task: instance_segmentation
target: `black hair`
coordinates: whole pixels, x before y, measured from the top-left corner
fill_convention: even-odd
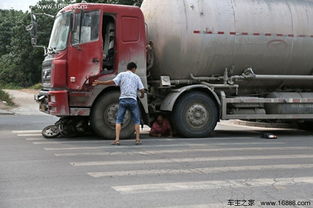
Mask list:
[[[131,63],[128,63],[127,68],[128,70],[132,70],[133,68],[137,69],[137,65],[133,62],[129,62]]]

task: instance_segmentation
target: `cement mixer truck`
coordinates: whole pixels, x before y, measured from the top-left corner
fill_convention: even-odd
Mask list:
[[[184,137],[207,137],[213,132],[216,125],[220,120],[237,119],[296,122],[305,123],[313,121],[313,0],[177,0],[145,0],[140,8],[131,6],[83,3],[70,5],[62,9],[56,16],[46,56],[42,66],[42,78],[43,88],[36,98],[40,105],[41,111],[60,117],[60,121],[55,125],[45,129],[42,133],[48,137],[82,131],[89,126],[98,134],[108,139],[113,139],[115,118],[118,107],[119,89],[114,86],[91,86],[94,80],[110,80],[120,72],[125,71],[127,63],[131,61],[136,62],[138,66],[137,72],[145,86],[147,96],[143,99],[139,99],[142,123],[149,125],[156,115],[162,113],[168,116],[178,134]],[[122,137],[127,138],[133,134],[130,114],[127,113],[123,124]]]

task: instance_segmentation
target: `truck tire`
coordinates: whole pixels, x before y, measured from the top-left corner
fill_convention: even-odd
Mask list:
[[[97,134],[105,139],[115,139],[115,126],[116,114],[118,109],[119,97],[120,92],[111,92],[113,93],[108,93],[104,95],[98,99],[93,107],[91,114],[91,125],[93,129]],[[134,126],[131,117],[130,113],[127,111],[125,115],[124,121],[120,137],[122,139],[130,138],[134,133]]]
[[[299,129],[307,131],[313,131],[312,129],[313,125],[313,121],[307,121],[303,122],[300,123],[299,121],[297,124],[298,129]]]
[[[194,92],[192,93],[188,93],[178,100],[176,104],[172,113],[172,116],[174,127],[178,132],[181,136],[190,138],[195,137],[207,137],[213,132],[218,120],[218,111],[217,106],[213,99],[206,94],[201,92]]]

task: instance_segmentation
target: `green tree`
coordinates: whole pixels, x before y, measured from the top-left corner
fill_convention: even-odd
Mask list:
[[[39,67],[37,66],[39,62],[34,56],[37,57],[39,53],[33,49],[29,41],[29,36],[27,32],[25,32],[25,25],[29,23],[29,14],[21,11],[7,10],[1,10],[1,15],[0,30],[1,32],[0,37],[2,45],[0,52],[0,84],[7,84],[11,83],[16,85],[25,86],[29,85],[40,76],[36,76],[36,73],[31,73],[34,71],[38,71]]]
[[[26,12],[11,10],[0,10],[0,42],[1,40],[0,49],[0,85],[5,85],[10,84],[25,87],[38,83],[41,79],[41,66],[44,56],[43,49],[39,48],[33,48],[30,41],[30,34],[25,30],[25,26],[30,23],[30,13]],[[52,0],[41,0],[31,9],[33,13],[45,13],[55,15],[62,7],[58,5],[64,5],[70,3],[70,1],[62,1],[60,0],[56,2]],[[38,44],[48,46],[49,38],[53,24],[54,19],[43,15],[38,15],[39,31]]]

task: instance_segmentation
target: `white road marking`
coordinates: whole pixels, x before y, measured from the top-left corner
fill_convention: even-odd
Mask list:
[[[140,154],[142,153],[139,151],[137,152],[86,152],[70,153],[55,153],[54,155],[57,157],[66,157],[83,156],[104,156],[121,155],[131,155]],[[146,155],[145,151],[143,151],[142,154],[144,154]]]
[[[233,140],[231,141],[239,140],[243,140],[241,139],[247,140],[256,141],[256,139],[252,139],[248,137],[246,138],[208,138],[208,140],[206,140],[202,138],[184,139],[179,139],[181,138],[175,139],[157,139],[153,138],[153,139],[144,140],[144,142],[147,141],[164,141],[169,142],[174,141],[178,142],[183,141],[188,141],[192,142],[197,141],[203,141],[222,140]],[[85,139],[87,140],[77,140],[55,141],[51,141],[35,142],[34,144],[38,145],[51,144],[63,144],[82,143],[104,143],[108,141],[102,140],[91,140]],[[257,140],[259,140],[258,138]]]
[[[45,144],[43,145],[50,144],[67,144],[80,143],[78,144],[82,143],[80,144],[88,143],[86,144],[95,143],[101,143],[103,144],[108,143],[102,140],[83,140],[81,141],[77,140],[73,140],[71,141],[49,141],[37,142],[33,142],[33,144],[40,145]]]
[[[264,170],[293,169],[308,169],[313,168],[313,164],[296,164],[276,165],[270,164],[272,165],[266,165],[244,166],[235,166],[219,167],[203,168],[181,169],[165,169],[143,170],[122,171],[104,172],[88,172],[87,174],[91,176],[96,178],[103,177],[112,177],[127,176],[148,175],[173,175],[180,174],[178,175],[185,174],[203,174],[220,173],[225,172],[244,171],[248,171],[253,170],[251,171],[260,170]]]
[[[107,149],[111,149],[113,148],[109,146],[109,144],[106,146],[93,146],[95,147],[89,146],[82,146],[68,147],[54,148],[44,147],[44,150],[49,151],[55,151],[72,150],[92,150]],[[116,149],[120,149],[121,147],[116,146]]]
[[[54,155],[58,157],[64,157],[85,156],[100,156],[121,155],[143,155],[164,154],[179,153],[200,152],[211,152],[232,151],[257,151],[278,150],[284,150],[282,151],[289,150],[313,150],[313,147],[309,147],[305,146],[301,147],[299,146],[297,147],[265,147],[267,148],[262,147],[258,147],[236,148],[218,148],[210,149],[206,148],[196,149],[181,149],[159,150],[143,151],[115,152],[83,152],[71,153],[73,152],[67,153],[55,153]]]
[[[261,130],[272,131],[299,131],[299,130],[294,128],[288,127],[265,127],[253,125],[254,126],[249,125],[245,125],[244,122],[243,122],[239,120],[237,122],[233,120],[230,120],[226,121],[219,122],[215,129],[216,130],[222,130],[226,129],[223,127],[238,127],[239,129],[235,131],[246,131],[246,129],[250,129],[250,132],[256,132]]]
[[[123,194],[150,193],[148,192],[166,192],[175,191],[206,190],[222,188],[246,188],[253,187],[276,186],[282,186],[295,185],[299,183],[309,184],[313,184],[313,177],[299,177],[297,178],[273,178],[275,179],[270,178],[250,179],[228,180],[204,181],[193,182],[171,183],[147,184],[136,185],[120,186],[113,186],[112,188],[117,191]]]
[[[42,134],[17,134],[18,137],[34,137],[39,136],[37,137],[42,137]]]
[[[34,133],[40,133],[43,131],[41,130],[15,130],[11,132],[15,134],[19,134]]]
[[[241,137],[237,136],[239,137],[217,137],[199,138],[151,138],[151,140],[158,141],[200,141],[198,140],[203,141],[220,140],[249,140],[253,141],[260,140],[260,138],[255,138],[247,136],[248,137]]]
[[[144,164],[150,164],[171,163],[179,163],[198,162],[219,161],[225,161],[246,160],[264,160],[271,159],[269,160],[276,159],[294,159],[313,158],[313,153],[312,155],[304,154],[299,154],[295,155],[260,155],[262,156],[254,155],[235,156],[225,157],[205,157],[183,158],[160,159],[144,160],[131,160],[109,161],[102,161],[80,162],[71,162],[70,164],[74,166],[98,166],[113,165]]]
[[[24,140],[31,141],[39,141],[46,140],[42,137],[38,137],[36,138],[27,138]]]
[[[140,148],[140,149],[144,147],[144,148],[163,147],[211,147],[216,146],[237,145],[264,145],[271,144],[269,145],[281,144],[285,144],[285,142],[273,142],[267,141],[269,142],[250,142],[234,143],[230,142],[226,143],[213,143],[207,144],[209,143],[201,144],[192,144],[188,143],[174,144],[170,144],[156,145],[152,144],[148,145],[144,143],[142,146],[134,146],[132,147],[133,149]],[[109,149],[115,149],[129,148],[129,144],[130,145],[134,144],[128,142],[125,146],[121,145],[122,146],[113,146],[108,144],[107,146],[75,146],[71,147],[51,148],[45,147],[44,149],[48,151],[53,151],[74,150],[88,150]]]

